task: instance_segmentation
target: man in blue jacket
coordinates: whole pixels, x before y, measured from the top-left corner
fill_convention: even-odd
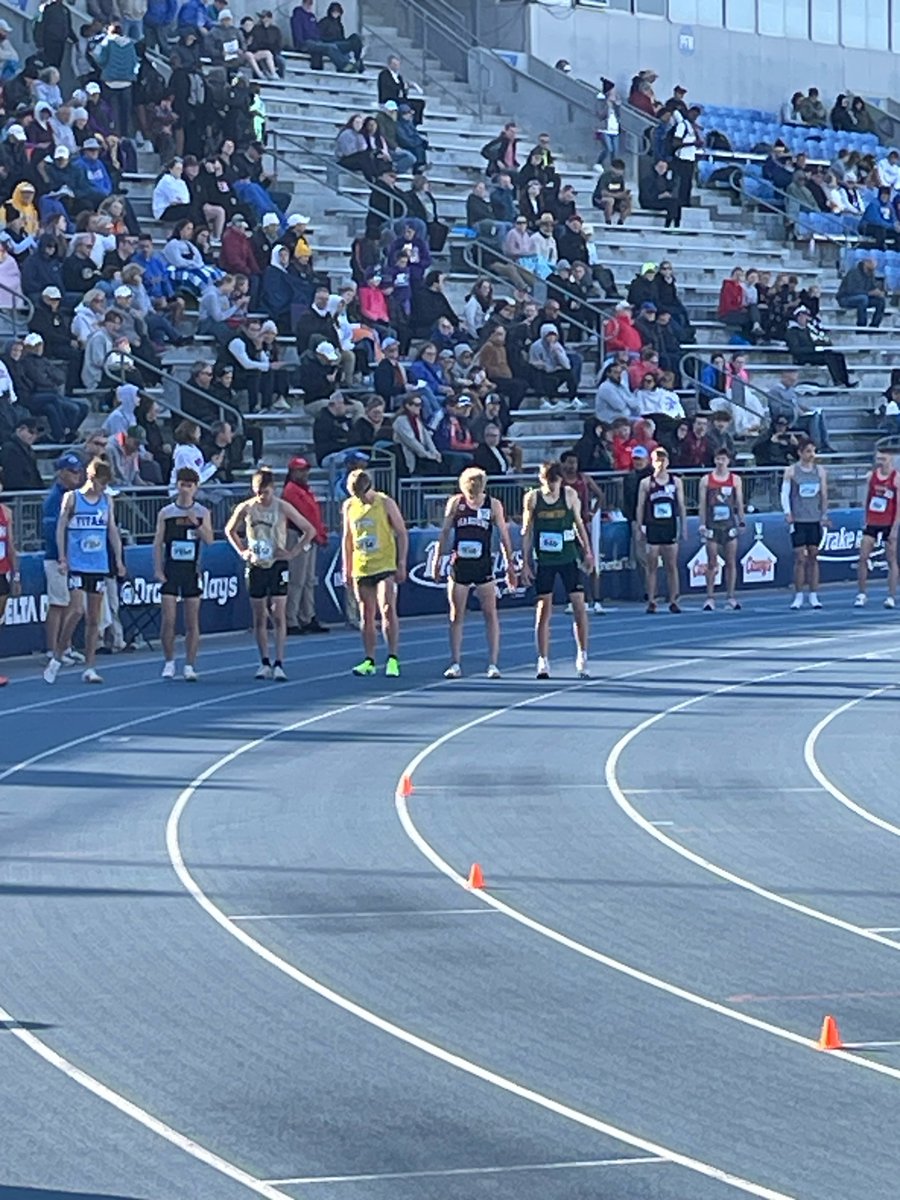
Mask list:
[[[329,57],[337,71],[355,71],[350,55],[338,48],[338,44],[322,41],[314,8],[315,0],[301,0],[301,4],[294,8],[291,17],[291,28],[295,50],[309,54],[314,69],[321,69],[322,57]]]
[[[100,142],[95,138],[88,138],[83,144],[81,153],[74,161],[73,165],[78,171],[79,186],[75,195],[75,201],[92,209],[97,209],[102,201],[113,193],[112,180],[106,167],[100,157]]]
[[[144,39],[147,50],[156,49],[168,58],[170,50],[168,42],[169,36],[174,26],[178,11],[178,0],[148,0],[147,10],[143,19]]]
[[[203,0],[185,0],[178,11],[177,16],[177,23],[179,35],[191,30],[197,33],[211,29],[212,24]]]

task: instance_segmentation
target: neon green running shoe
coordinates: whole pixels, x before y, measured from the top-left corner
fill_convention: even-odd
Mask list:
[[[372,676],[376,674],[376,669],[375,662],[370,658],[366,658],[361,663],[354,667],[352,673],[357,676]]]
[[[388,657],[385,668],[385,675],[390,678],[400,678],[400,665],[396,656],[392,655]]]

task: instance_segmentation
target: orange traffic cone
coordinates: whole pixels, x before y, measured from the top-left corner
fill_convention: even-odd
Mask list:
[[[401,782],[401,796],[407,798],[413,794],[413,787],[411,777],[407,774],[403,774]]]
[[[828,1014],[824,1019],[817,1048],[824,1051],[842,1049],[844,1044],[843,1044],[835,1018]]]
[[[471,889],[478,890],[485,888],[485,882],[481,866],[476,863],[471,866],[469,874],[467,886]]]

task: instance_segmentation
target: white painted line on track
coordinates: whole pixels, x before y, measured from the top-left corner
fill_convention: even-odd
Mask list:
[[[879,933],[893,933],[900,932],[900,926],[896,926],[894,927],[871,927],[868,932]]]
[[[591,1160],[579,1160],[506,1166],[449,1169],[351,1175],[295,1177],[269,1181],[277,1185],[303,1185],[412,1180],[417,1179],[499,1175],[506,1174],[630,1166],[656,1164],[667,1164],[668,1160],[657,1156],[642,1156]]]
[[[734,785],[728,784],[728,793],[745,793],[756,794],[762,792],[769,794],[817,793],[822,790],[820,786],[800,787],[785,787],[766,785]],[[627,795],[698,795],[702,790],[703,785],[699,784],[694,787],[622,788],[623,792]],[[599,784],[583,786],[605,786]]]
[[[414,917],[456,915],[481,915],[490,914],[492,910],[480,907],[478,908],[452,908],[421,910],[414,909],[355,912],[334,912],[291,914],[270,914],[228,915],[231,921],[305,920],[364,919],[388,917],[392,918],[409,916]]]
[[[274,1185],[257,1178],[188,1137],[90,1075],[53,1050],[32,1033],[18,1024],[13,1016],[0,1007],[0,1020],[6,1022],[8,1032],[49,1064],[69,1078],[122,1113],[198,1161],[268,1200],[294,1200]]]
[[[166,845],[174,870],[187,891],[217,924],[256,955],[297,983],[375,1028],[469,1075],[517,1097],[650,1155],[655,1156],[764,1200],[792,1200],[785,1194],[732,1174],[713,1165],[665,1147],[585,1113],[504,1076],[474,1061],[452,1052],[382,1017],[302,971],[256,939],[234,922],[207,896],[188,870],[181,851],[179,834],[181,818],[188,804],[199,788],[224,767],[277,737],[359,707],[354,703],[294,723],[242,744],[219,759],[194,779],[178,798],[166,824]],[[549,693],[542,693],[510,707],[519,707],[543,699]],[[469,727],[507,710],[495,710],[492,714],[469,723]],[[589,684],[575,684],[551,693],[555,695]],[[436,686],[432,684],[409,691],[422,692]],[[671,669],[670,664],[659,664],[657,669]]]

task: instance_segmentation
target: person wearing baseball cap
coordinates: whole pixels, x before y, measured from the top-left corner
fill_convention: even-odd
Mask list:
[[[80,377],[81,351],[72,333],[70,322],[61,311],[62,289],[55,284],[47,284],[42,290],[29,323],[30,331],[42,337],[47,360],[60,360],[66,362],[65,391],[71,395],[72,390],[81,386]]]
[[[286,479],[282,491],[282,498],[301,514],[314,529],[314,543],[309,553],[297,555],[290,560],[286,615],[288,635],[321,634],[331,632],[328,627],[319,622],[315,610],[316,590],[316,567],[317,547],[327,545],[328,532],[323,520],[320,504],[309,485],[310,462],[304,457],[298,455],[289,460]],[[291,535],[291,540],[296,541],[296,535]]]
[[[90,404],[86,401],[67,397],[63,392],[66,374],[60,366],[45,354],[46,345],[40,334],[31,331],[23,340],[24,349],[20,367],[20,378],[24,393],[22,399],[32,413],[45,417],[50,427],[51,438],[55,441],[65,443],[77,440],[78,431],[90,411]]]

